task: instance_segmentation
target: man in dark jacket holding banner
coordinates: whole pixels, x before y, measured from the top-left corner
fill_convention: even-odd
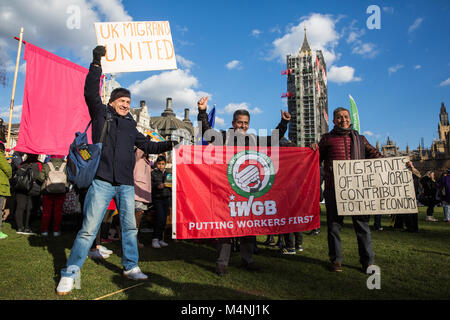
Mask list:
[[[219,145],[243,147],[254,146],[272,146],[272,136],[264,137],[247,134],[250,120],[250,113],[246,110],[236,110],[233,115],[232,127],[227,131],[216,131],[210,128],[208,121],[208,116],[206,112],[208,97],[202,97],[198,102],[198,119],[204,140],[210,142],[215,145]],[[256,240],[255,236],[240,237],[240,252],[243,267],[250,271],[255,271],[260,269],[255,264],[253,258],[253,251]],[[221,276],[225,276],[231,253],[231,238],[220,238],[218,241],[218,257],[216,261],[216,273]],[[274,143],[275,147],[279,145],[279,141],[284,135],[287,129],[287,125],[291,119],[291,115],[286,111],[281,111],[281,120],[276,129],[278,131],[278,140]]]
[[[324,161],[324,177],[325,183],[324,196],[326,205],[329,255],[332,271],[338,272],[342,272],[342,252],[340,236],[340,230],[343,224],[343,216],[338,216],[335,193],[333,169],[333,160],[340,160],[380,158],[383,157],[378,150],[369,144],[366,138],[358,133],[353,127],[350,122],[350,112],[344,108],[336,108],[333,113],[333,122],[335,126],[330,132],[323,135],[318,145],[314,144],[310,147],[314,150],[319,149],[320,155],[320,162]],[[360,261],[365,273],[368,266],[374,264],[374,254],[372,248],[370,228],[368,224],[370,216],[366,215],[352,216],[353,223],[357,238]]]
[[[93,51],[93,59],[85,83],[84,95],[92,121],[92,140],[94,144],[99,142],[105,122],[108,118],[107,129],[101,155],[100,163],[94,180],[87,193],[83,210],[84,216],[83,225],[76,238],[69,257],[66,268],[61,271],[62,276],[57,289],[57,295],[64,295],[70,292],[77,285],[80,278],[80,270],[87,256],[111,199],[115,199],[120,216],[122,235],[122,247],[123,251],[122,264],[124,268],[123,275],[128,278],[135,280],[144,280],[148,277],[138,268],[137,230],[134,212],[135,196],[133,171],[135,163],[134,147],[141,149],[147,154],[158,154],[171,150],[175,142],[171,141],[159,142],[152,142],[136,129],[136,123],[129,112],[130,108],[130,93],[127,89],[119,88],[112,91],[108,106],[102,103],[99,92],[101,72],[101,57],[105,56],[107,50],[102,46],[97,46]]]

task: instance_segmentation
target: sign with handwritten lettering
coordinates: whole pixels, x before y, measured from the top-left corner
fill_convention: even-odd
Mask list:
[[[416,199],[412,173],[408,167],[409,157],[393,157],[391,158],[365,159],[357,160],[343,160],[333,161],[333,166],[336,200],[338,215],[361,215],[384,214],[403,214],[418,213],[417,203]]]
[[[134,72],[138,71],[161,70],[168,70],[177,69],[175,55],[170,26],[168,21],[128,21],[126,22],[117,22],[95,23],[95,28],[98,45],[102,45],[106,47],[106,56],[102,58],[102,72],[107,73]]]

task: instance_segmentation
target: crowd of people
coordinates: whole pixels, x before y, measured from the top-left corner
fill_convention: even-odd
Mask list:
[[[153,216],[151,248],[160,249],[169,245],[164,236],[172,198],[170,173],[167,169],[168,161],[164,155],[178,144],[174,141],[155,142],[136,130],[136,123],[129,113],[131,94],[126,88],[113,89],[107,106],[102,103],[98,90],[102,72],[101,59],[105,54],[105,47],[99,46],[93,50],[93,58],[85,84],[85,98],[93,124],[92,131],[92,143],[100,142],[107,119],[112,119],[109,125],[95,177],[88,189],[80,189],[70,183],[67,177],[67,165],[64,155],[40,155],[15,152],[6,158],[4,144],[0,143],[0,239],[6,239],[7,235],[1,232],[1,222],[12,215],[17,233],[27,235],[37,233],[44,237],[59,237],[62,231],[63,211],[68,211],[78,217],[76,237],[56,291],[58,295],[68,294],[78,283],[82,266],[86,258],[107,259],[113,252],[102,245],[113,230],[121,241],[122,251],[123,276],[135,280],[144,280],[148,277],[138,267],[139,249],[146,246],[138,240],[138,232],[143,229],[142,221],[148,221],[143,217]],[[338,107],[333,113],[334,128],[310,148],[318,152],[321,166],[321,181],[325,182],[320,198],[325,200],[327,223],[328,254],[333,272],[342,272],[343,257],[340,231],[343,225],[343,217],[337,213],[332,164],[332,160],[382,158],[382,154],[352,128],[349,110]],[[449,223],[450,189],[450,170],[437,182],[432,171],[422,176],[410,161],[417,198],[427,209],[427,221],[437,221],[433,216],[434,209],[441,201],[444,207],[445,221]],[[259,251],[255,235],[245,237],[216,239],[217,248],[216,273],[221,276],[226,275],[232,251],[239,251],[243,269],[250,271],[260,271],[252,256]],[[238,110],[233,114],[232,127],[233,137],[226,131],[218,131],[216,137],[223,137],[222,141],[211,140],[207,143],[235,146],[239,140],[246,146],[253,145],[258,146],[262,140],[270,147],[273,137],[262,137],[247,133],[250,121],[250,113],[246,110]],[[375,263],[369,224],[370,216],[351,216],[356,235],[361,266],[364,272]],[[265,244],[271,246],[278,245],[283,254],[294,254],[303,251],[303,233],[297,232],[283,235],[268,235]],[[392,215],[392,227],[401,229],[405,223],[407,231],[418,232],[417,214],[405,215]],[[203,97],[198,102],[198,120],[202,125],[202,133],[210,129],[206,112],[208,97]],[[292,116],[286,111],[281,111],[281,119],[277,127],[280,140],[284,135]],[[31,218],[41,215],[40,231],[32,230]],[[381,217],[375,217],[374,230],[382,231]],[[309,235],[319,235],[320,229],[310,230]],[[291,142],[284,146],[294,146]]]

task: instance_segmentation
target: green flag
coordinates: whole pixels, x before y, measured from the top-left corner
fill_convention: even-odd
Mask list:
[[[360,133],[360,123],[359,119],[358,110],[355,102],[352,96],[350,95],[349,94],[350,102],[350,112],[351,122],[353,125],[353,129]]]

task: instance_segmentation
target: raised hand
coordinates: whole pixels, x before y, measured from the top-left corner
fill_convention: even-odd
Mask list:
[[[198,109],[201,110],[206,110],[209,97],[202,97],[197,103]]]
[[[106,54],[106,47],[99,45],[93,49],[93,63],[96,64],[100,65],[101,63],[101,57],[105,56]]]
[[[290,121],[291,117],[290,113],[288,111],[284,111],[284,113],[281,109],[281,118],[287,121]]]

